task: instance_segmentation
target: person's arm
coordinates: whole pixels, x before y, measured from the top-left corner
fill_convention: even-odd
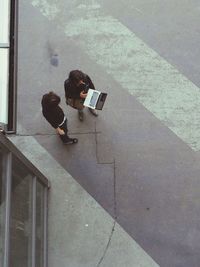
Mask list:
[[[67,87],[68,80],[66,80],[65,79],[64,84],[65,98],[69,97],[68,96]]]
[[[95,89],[95,87],[92,81],[88,75],[86,75],[86,81],[82,81],[81,83],[83,84],[87,84],[88,88],[91,89]],[[87,93],[85,91],[81,91],[80,93],[80,97],[84,99],[87,97]]]
[[[84,89],[83,91],[81,91],[79,96],[81,97],[79,98],[85,99],[87,95],[87,93]],[[80,87],[82,85],[86,85],[84,81],[81,80],[80,83]]]
[[[65,131],[64,130],[60,128],[60,123],[64,120],[65,116],[63,111],[61,107],[59,106],[58,105],[55,109],[55,113],[57,121],[57,125],[56,130],[59,135],[65,135]]]
[[[95,89],[95,87],[91,79],[87,74],[86,77],[87,81],[89,85],[90,90],[91,89]]]
[[[78,89],[77,91],[77,87],[68,80],[66,80],[64,84],[65,93],[65,97],[66,99],[69,98],[77,98],[81,97],[79,95],[80,93]]]
[[[58,106],[52,110],[47,112],[46,110],[46,113],[43,109],[43,115],[45,118],[49,123],[57,132],[59,134],[63,135],[64,133],[64,132],[59,126],[59,124],[63,121],[64,117],[64,113],[62,109]]]
[[[87,97],[87,93],[86,93],[83,91],[80,92],[80,97],[84,99]]]
[[[63,131],[62,129],[58,127],[57,129],[56,127],[56,130],[59,135],[65,135],[64,129]]]
[[[43,113],[43,114],[45,118],[51,126],[55,129],[57,129],[58,125],[58,123],[53,119],[52,118],[52,117],[48,115]]]

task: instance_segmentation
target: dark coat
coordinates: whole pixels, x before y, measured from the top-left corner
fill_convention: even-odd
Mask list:
[[[54,107],[49,106],[46,100],[46,95],[44,95],[41,102],[42,106],[42,111],[43,115],[48,122],[50,123],[53,128],[57,129],[62,122],[63,122],[65,115],[64,117],[64,113],[60,106],[52,106]]]
[[[73,83],[68,79],[64,81],[65,97],[68,98],[79,99],[81,98],[80,95],[81,92],[84,91],[85,87],[84,85],[80,85],[78,86]],[[87,75],[85,75],[85,79],[84,77],[83,82],[87,85],[85,86],[91,89],[95,89],[94,85],[91,80],[89,76]]]

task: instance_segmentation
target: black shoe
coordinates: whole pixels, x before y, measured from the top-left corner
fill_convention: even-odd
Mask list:
[[[82,110],[78,110],[78,116],[80,121],[83,121],[84,119],[84,114]]]
[[[76,138],[70,138],[66,141],[62,143],[65,145],[75,144],[78,143],[78,139]]]
[[[94,110],[96,109],[93,109],[89,108],[90,113],[94,116],[97,117],[98,115],[98,113]]]

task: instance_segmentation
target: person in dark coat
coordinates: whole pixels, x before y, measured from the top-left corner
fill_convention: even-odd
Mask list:
[[[65,92],[66,104],[78,110],[78,113],[80,121],[83,121],[83,111],[84,107],[83,103],[85,98],[86,98],[88,89],[95,89],[95,87],[92,81],[88,75],[79,70],[72,70],[69,74],[69,76],[67,80],[65,80],[64,85]],[[89,110],[93,116],[98,116],[97,112],[89,107]]]
[[[61,139],[63,143],[64,144],[68,145],[69,144],[74,144],[78,142],[78,138],[70,138],[67,133],[68,133],[67,124],[67,120],[62,109],[59,105],[60,101],[60,97],[52,91],[48,93],[44,95],[43,95],[41,103],[42,105],[42,111],[43,115],[48,122],[50,123],[53,128],[55,128]]]

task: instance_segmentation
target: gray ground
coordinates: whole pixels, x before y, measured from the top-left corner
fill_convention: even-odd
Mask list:
[[[86,55],[81,49],[65,36],[59,27],[45,17],[27,1],[21,1],[19,7],[19,33],[18,131],[19,135],[33,135],[41,145],[90,193],[143,248],[161,267],[200,267],[200,229],[199,224],[200,178],[199,153],[192,150],[132,96],[125,92],[117,82],[100,66]],[[106,1],[102,0],[101,3],[108,13],[116,18],[193,82],[200,87],[199,70],[200,57],[198,47],[200,38],[198,25],[200,21],[199,13],[200,7],[198,1],[170,1],[128,0],[117,2],[112,0]],[[97,119],[85,110],[85,121],[80,123],[74,110],[65,106],[63,86],[63,82],[70,70],[76,68],[81,69],[90,75],[96,86],[100,88],[105,88],[108,93],[108,98],[104,108]],[[79,144],[70,147],[63,146],[53,130],[42,117],[40,105],[41,96],[52,88],[62,96],[62,106],[67,115],[70,136],[79,137]],[[52,65],[50,60],[53,53],[57,53],[59,62],[57,67]]]

